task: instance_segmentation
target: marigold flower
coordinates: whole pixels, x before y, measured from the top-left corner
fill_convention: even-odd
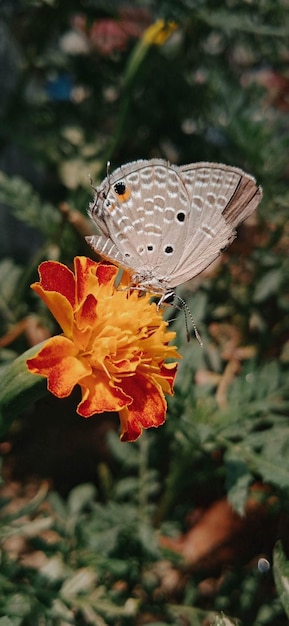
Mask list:
[[[67,397],[78,383],[81,387],[82,399],[76,410],[84,418],[106,411],[118,411],[120,416],[122,441],[134,441],[141,433],[143,428],[157,427],[165,422],[166,404],[164,393],[172,395],[177,366],[175,362],[164,362],[179,357],[176,347],[167,345],[175,337],[175,333],[166,329],[167,324],[154,303],[150,303],[150,294],[140,297],[138,291],[115,287],[115,280],[118,270],[115,266],[95,262],[85,257],[75,257],[73,272],[60,262],[44,261],[39,268],[40,281],[33,284],[32,288],[44,301],[63,330],[63,334],[50,338],[34,357],[26,360],[29,371],[48,378],[48,389],[58,398]]]

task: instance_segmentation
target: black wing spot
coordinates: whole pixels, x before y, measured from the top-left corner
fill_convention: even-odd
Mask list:
[[[117,194],[121,196],[125,194],[126,190],[126,186],[123,182],[119,182],[114,185],[114,190]]]
[[[185,220],[186,215],[185,214],[183,211],[180,211],[178,212],[176,217],[179,222],[184,222]]]

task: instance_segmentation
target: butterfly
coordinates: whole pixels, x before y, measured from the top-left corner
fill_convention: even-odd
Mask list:
[[[95,197],[89,208],[89,214],[101,234],[85,238],[91,247],[104,258],[128,270],[131,274],[131,288],[149,292],[160,296],[159,305],[166,301],[171,301],[175,287],[194,277],[211,264],[236,236],[236,227],[254,211],[262,198],[262,190],[253,177],[238,168],[217,163],[199,162],[181,166],[173,165],[162,159],[139,160],[123,165],[107,176],[95,190]]]

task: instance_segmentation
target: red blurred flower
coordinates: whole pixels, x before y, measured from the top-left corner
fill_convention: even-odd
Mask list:
[[[125,50],[131,38],[137,39],[141,37],[144,31],[151,22],[151,17],[146,9],[130,7],[122,7],[117,18],[103,18],[95,21],[89,31],[89,39],[93,47],[99,51],[102,55],[109,55],[116,50]]]

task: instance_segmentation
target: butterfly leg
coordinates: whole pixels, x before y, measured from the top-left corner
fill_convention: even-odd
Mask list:
[[[178,295],[173,290],[169,290],[169,291],[162,295],[157,305],[158,310],[163,304],[167,304],[173,306],[179,310],[183,311],[185,316],[186,332],[188,343],[190,340],[190,332],[189,332],[187,316],[190,318],[196,338],[201,346],[203,346],[203,342],[196,326],[194,319],[188,306],[186,302]],[[177,299],[180,304],[179,306],[173,303],[175,298]]]

